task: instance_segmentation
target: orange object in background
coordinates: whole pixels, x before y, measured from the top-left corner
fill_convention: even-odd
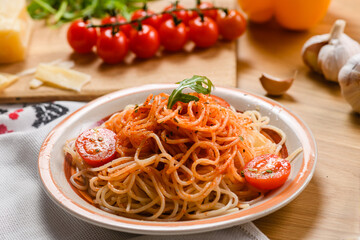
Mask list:
[[[331,0],[238,0],[240,5],[244,11],[248,16],[249,20],[258,23],[262,23],[267,21],[274,17],[279,24],[283,27],[287,29],[296,30],[305,30],[315,26],[317,24],[322,20],[326,13]]]
[[[247,15],[248,19],[249,19],[253,22],[259,23],[263,23],[268,21],[273,17],[274,13],[274,0],[238,0],[239,3],[242,9]]]

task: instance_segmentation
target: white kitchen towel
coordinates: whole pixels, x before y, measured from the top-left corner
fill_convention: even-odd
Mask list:
[[[0,190],[1,194],[0,201],[0,239],[16,240],[21,239],[82,239],[87,240],[98,239],[167,240],[169,236],[146,236],[114,231],[92,225],[70,215],[57,206],[46,194],[42,188],[38,173],[37,162],[39,150],[43,141],[52,128],[66,116],[83,105],[85,103],[60,101],[50,103],[11,105],[0,105]],[[175,236],[171,236],[171,240],[209,239],[234,240],[242,239],[257,240],[268,239],[253,223],[249,223],[223,230],[198,234]]]

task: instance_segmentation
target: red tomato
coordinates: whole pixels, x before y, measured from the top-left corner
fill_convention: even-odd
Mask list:
[[[215,9],[211,10],[201,10],[201,13],[205,14],[203,15],[210,18],[211,18],[216,21],[217,17],[217,12],[219,12]],[[208,2],[199,2],[201,3],[197,5],[197,8],[202,9],[212,8],[215,6],[212,3]]]
[[[219,28],[220,35],[226,40],[234,40],[239,37],[245,32],[246,28],[246,20],[244,16],[239,12],[235,10],[229,10],[228,15],[226,15],[222,10],[217,19],[217,23]]]
[[[188,16],[188,22],[193,19],[197,17],[198,17],[198,15],[196,11],[189,11],[187,12]]]
[[[150,58],[154,56],[158,50],[160,45],[160,41],[158,32],[155,28],[149,25],[142,25],[142,30],[138,31],[134,29],[133,29],[130,40],[130,49],[135,53],[137,57],[145,59],[146,58]]]
[[[182,49],[187,41],[187,30],[185,24],[181,22],[181,23],[176,26],[173,20],[174,19],[169,19],[162,23],[162,24],[159,29],[159,34],[161,43],[167,51],[178,51]]]
[[[214,20],[210,19],[212,18],[204,17],[204,21],[202,21],[200,17],[197,17],[189,22],[189,31],[190,37],[194,42],[197,47],[206,48],[211,46],[215,44],[219,36],[218,27]]]
[[[183,10],[173,12],[176,16],[178,19],[182,20],[182,22],[186,25],[188,24],[189,20],[188,11],[181,5],[177,5],[175,9],[185,9]],[[169,19],[173,18],[171,14],[163,14],[162,19],[163,22]],[[174,7],[173,5],[172,5],[165,7],[164,11],[168,11],[175,8]]]
[[[228,102],[221,98],[215,95],[211,95],[211,98],[214,100],[220,105],[224,107],[229,108],[230,106],[230,104]]]
[[[101,20],[101,24],[109,24],[119,22],[117,23],[122,23],[127,21],[124,17],[120,16],[109,16],[107,17],[106,17]],[[119,27],[121,31],[125,33],[125,34],[129,39],[131,31],[132,27],[130,24],[125,24],[127,25],[122,25]],[[109,28],[100,28],[100,32],[102,32],[106,30],[107,29],[112,29],[112,27],[107,27]]]
[[[279,187],[285,183],[289,175],[291,170],[291,166],[288,160],[283,159],[276,155],[272,154],[267,154],[256,157],[247,164],[244,169],[244,173],[246,181],[251,185],[261,190],[271,190]]]
[[[142,21],[143,24],[149,25],[155,28],[157,30],[161,23],[161,18],[159,15],[155,15]],[[154,14],[154,12],[150,10],[146,10],[140,9],[134,12],[131,18],[131,20],[135,20],[148,15]]]
[[[97,167],[107,163],[114,159],[116,153],[115,146],[116,141],[115,137],[116,135],[113,131],[103,128],[96,128],[94,129],[90,129],[80,134],[75,142],[75,146],[77,151],[86,163],[93,167]]]
[[[97,39],[97,33],[96,28],[87,28],[87,26],[88,22],[84,22],[83,20],[77,20],[73,22],[72,22],[67,32],[67,38],[69,45],[73,48],[75,52],[82,53],[87,53],[91,52],[93,47],[95,46]]]
[[[120,62],[123,60],[127,53],[129,48],[128,45],[128,40],[124,33],[120,31],[118,32],[114,35],[112,33],[112,29],[107,29],[101,33],[98,39],[97,44],[97,53],[102,60],[107,63],[111,64],[115,64]]]

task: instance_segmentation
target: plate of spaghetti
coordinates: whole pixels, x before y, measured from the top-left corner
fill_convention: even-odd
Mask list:
[[[310,130],[299,117],[275,101],[237,89],[214,87],[209,79],[203,76],[194,76],[175,84],[156,84],[121,90],[96,99],[73,113],[56,126],[44,141],[39,154],[39,172],[44,187],[50,198],[67,211],[77,217],[93,224],[115,230],[145,234],[186,234],[204,232],[229,227],[254,220],[280,209],[301,193],[312,178],[315,168],[317,154],[315,141]]]

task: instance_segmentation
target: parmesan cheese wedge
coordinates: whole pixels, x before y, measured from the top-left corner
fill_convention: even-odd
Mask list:
[[[31,33],[32,25],[32,21],[29,16],[26,9],[26,0],[0,0],[0,44],[1,48],[0,53],[0,63],[10,63],[19,61],[24,60],[30,37]]]
[[[68,69],[74,67],[75,65],[74,61],[64,61],[60,59],[45,64],[50,65],[54,65],[59,67]],[[38,79],[34,78],[30,81],[29,85],[31,89],[35,89],[40,87],[40,86],[44,85],[44,82]],[[22,76],[36,73],[36,69],[38,68],[31,68],[33,69],[28,69],[19,73],[15,74],[18,76]]]
[[[18,76],[6,73],[0,73],[0,90],[2,90],[8,87],[9,85],[18,80]]]
[[[90,81],[91,77],[92,76],[77,71],[59,67],[45,64],[40,64],[37,69],[35,74],[35,78],[46,83],[47,84],[52,85],[56,87],[61,88],[72,90],[80,92],[83,85]]]

